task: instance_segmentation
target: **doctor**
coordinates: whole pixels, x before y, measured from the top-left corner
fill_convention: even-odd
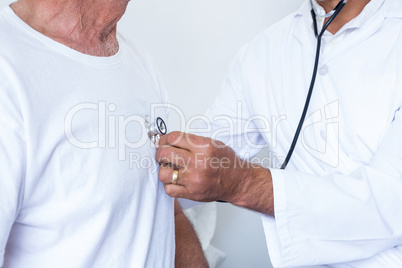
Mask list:
[[[272,263],[276,267],[327,265],[331,267],[402,267],[402,113],[400,109],[402,102],[402,0],[350,0],[346,1],[332,0],[307,0],[300,9],[260,34],[240,50],[233,62],[229,75],[217,100],[207,113],[208,120],[202,130],[210,130],[210,138],[176,132],[161,137],[156,158],[162,165],[159,176],[168,195],[200,201],[222,200],[261,213]],[[271,165],[269,169],[256,164],[249,159],[267,144],[270,150],[269,160]],[[288,158],[295,136],[297,141],[292,156]],[[314,89],[310,100],[305,101],[310,87]],[[300,123],[302,127],[298,138],[295,133]],[[300,117],[306,106],[307,110],[305,118]],[[338,13],[331,23],[327,25],[334,13]],[[177,169],[163,163],[174,163]],[[315,61],[317,61],[316,71],[312,71]]]

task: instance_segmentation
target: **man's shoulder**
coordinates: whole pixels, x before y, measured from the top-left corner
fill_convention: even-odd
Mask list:
[[[11,8],[7,6],[0,9],[0,69],[0,76],[6,76],[6,74],[11,68],[11,62],[15,61],[15,58],[18,58],[21,52],[17,45],[17,39],[19,38],[17,32],[15,32],[19,30],[15,27],[10,19],[10,12],[12,12]],[[5,79],[1,79],[3,83]]]
[[[142,68],[144,69],[148,76],[157,86],[159,95],[163,97],[164,101],[167,101],[167,94],[160,82],[158,78],[158,73],[157,69],[154,64],[154,61],[152,57],[148,52],[140,43],[122,32],[118,32],[118,38],[120,45],[125,46],[125,50],[127,55],[130,59],[131,62],[135,62],[139,63]]]
[[[0,7],[0,27],[2,28],[6,25],[9,20],[8,21],[9,14],[11,10],[12,9],[8,6],[4,7]]]
[[[142,61],[147,64],[151,61],[150,58],[151,58],[148,53],[139,42],[130,37],[126,34],[121,32],[118,32],[118,38],[120,45],[124,45],[128,51],[131,55],[137,57]]]
[[[0,57],[7,56],[11,57],[13,54],[17,54],[21,53],[19,46],[21,39],[24,35],[24,31],[17,26],[13,21],[13,15],[16,16],[16,15],[11,13],[13,12],[10,7],[5,7],[0,9],[0,41],[1,39],[0,46]]]
[[[237,55],[237,58],[241,61],[248,59],[259,58],[261,59],[266,57],[273,53],[275,54],[283,48],[288,39],[292,37],[294,32],[294,25],[300,23],[302,17],[297,11],[288,15],[279,21],[275,23],[261,32],[248,42],[242,46]]]
[[[0,8],[0,34],[2,35],[6,34],[10,34],[10,31],[14,31],[17,29],[16,28],[12,21],[12,12],[13,12],[11,8],[7,6],[7,7]],[[2,42],[0,42],[0,45],[4,44],[6,42],[3,42],[9,40],[13,37],[11,36],[3,36],[7,38],[1,38],[2,40]]]
[[[384,5],[384,13],[385,17],[391,17],[398,18],[402,18],[402,1],[400,0],[385,0]]]

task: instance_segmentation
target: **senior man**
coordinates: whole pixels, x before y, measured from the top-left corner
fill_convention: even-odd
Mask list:
[[[161,138],[156,158],[161,163],[175,163],[176,169],[163,164],[158,177],[165,185],[166,192],[171,196],[203,201],[221,200],[261,213],[271,260],[275,267],[308,266],[324,265],[334,267],[402,267],[402,115],[400,109],[402,102],[402,1],[398,0],[321,0],[308,0],[295,12],[262,33],[241,49],[234,61],[221,93],[207,114],[211,125],[205,125],[205,132],[211,127],[214,139],[174,132]],[[246,161],[265,145],[269,144],[271,167],[267,168]],[[306,101],[310,85],[313,89],[311,99]],[[305,118],[300,118],[304,107],[308,107]],[[296,128],[302,126],[297,144]],[[312,71],[316,61],[316,73]],[[294,146],[293,157],[289,153]]]
[[[167,102],[165,94],[158,82],[154,69],[140,50],[117,33],[115,27],[127,8],[128,0],[21,0],[0,11],[0,267],[162,267],[208,267],[200,245],[191,226],[177,202],[167,195],[157,177],[157,172],[144,163],[154,162],[155,148],[148,139],[143,117],[151,113],[150,104]],[[157,111],[161,117],[166,116],[165,111]],[[131,161],[140,157],[141,161]]]

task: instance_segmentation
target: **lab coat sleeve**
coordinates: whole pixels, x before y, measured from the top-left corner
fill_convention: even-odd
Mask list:
[[[18,106],[18,96],[10,84],[10,80],[6,75],[4,70],[0,65],[0,268],[3,264],[5,249],[11,229],[17,215],[22,199],[25,174],[26,151],[25,148],[25,136],[21,112]]]
[[[252,119],[252,114],[247,104],[249,96],[247,96],[247,86],[242,78],[241,59],[244,50],[243,48],[232,63],[228,76],[224,81],[221,90],[210,109],[207,111],[206,116],[208,123],[203,125],[198,123],[197,129],[192,129],[193,133],[207,136],[220,141],[231,147],[242,158],[249,160],[263,148],[266,146],[266,142],[261,134],[261,130],[257,127]]]
[[[338,175],[317,176],[295,171],[272,170],[274,188],[275,218],[263,215],[263,222],[272,263],[276,267],[303,266],[348,262],[372,258],[393,250],[398,252],[401,259],[402,249],[397,245],[402,245],[402,117],[402,111],[397,111],[395,116],[370,164],[358,168],[348,175]],[[352,265],[338,267],[374,267]],[[387,265],[377,267],[396,267]]]

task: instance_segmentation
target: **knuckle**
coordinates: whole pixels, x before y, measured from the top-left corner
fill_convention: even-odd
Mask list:
[[[213,146],[210,145],[208,146],[204,149],[205,151],[205,155],[209,156],[213,156],[214,155],[214,151],[215,151]]]
[[[210,138],[202,137],[203,136],[198,136],[197,139],[197,143],[204,148],[206,148],[210,147]]]
[[[199,144],[202,138],[201,136],[194,135],[190,134],[186,134],[186,138],[192,143],[195,144]]]
[[[223,148],[227,146],[222,142],[218,140],[214,140],[213,142],[216,147],[219,148]]]

